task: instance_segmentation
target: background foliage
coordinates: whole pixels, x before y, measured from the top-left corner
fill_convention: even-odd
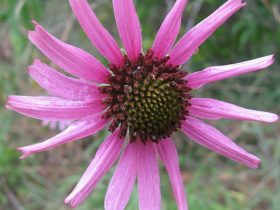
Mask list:
[[[71,190],[82,174],[95,152],[105,133],[34,156],[22,161],[18,159],[19,155],[14,148],[39,141],[58,133],[42,126],[41,122],[23,117],[4,109],[5,100],[8,94],[38,95],[45,93],[28,77],[27,68],[35,57],[39,57],[46,62],[50,62],[40,52],[31,45],[27,38],[27,32],[33,28],[31,20],[35,19],[42,24],[52,33],[64,40],[87,50],[101,59],[91,45],[74,18],[67,0],[0,0],[0,104],[0,209],[7,210],[35,210],[39,209],[52,210],[60,210],[71,209],[63,204],[63,199]],[[175,136],[180,154],[180,162],[189,202],[190,209],[195,210],[205,209],[210,210],[278,210],[280,205],[280,150],[279,123],[274,125],[245,122],[238,122],[224,120],[212,123],[251,152],[260,156],[263,162],[259,170],[251,170],[232,162],[196,145],[179,135]],[[241,105],[246,107],[260,109],[280,113],[279,103],[280,99],[280,65],[279,61],[280,45],[280,9],[279,0],[249,0],[246,8],[239,12],[225,24],[201,47],[199,51],[184,68],[191,72],[212,65],[232,63],[263,56],[272,53],[276,53],[276,64],[264,71],[212,84],[195,93],[197,96],[212,97]],[[166,13],[172,6],[174,0],[136,0],[137,10],[142,23],[145,49],[150,46],[157,30]],[[225,1],[219,0],[191,0],[185,12],[181,34],[208,15]],[[110,0],[91,0],[92,5],[101,20],[113,34],[118,38]],[[84,210],[92,209],[96,210],[103,209],[103,200],[111,174],[108,174],[87,201],[77,209]],[[161,166],[161,179],[163,199],[163,209],[177,209],[172,197],[169,182],[165,170]],[[132,210],[137,209],[137,194],[135,190],[127,209]]]

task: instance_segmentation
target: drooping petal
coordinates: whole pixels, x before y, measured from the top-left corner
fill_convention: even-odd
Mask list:
[[[149,142],[145,144],[145,145],[139,142],[137,143],[138,147],[138,184],[139,206],[139,210],[149,210],[151,209],[156,210],[161,210],[161,205],[160,182],[160,178],[157,159],[156,155],[154,150],[153,143]]]
[[[100,53],[112,63],[120,67],[123,63],[123,57],[119,47],[117,43],[112,36],[102,25],[91,8],[87,0],[70,0],[70,4],[75,15],[81,26],[89,38],[92,43]]]
[[[94,158],[90,164],[82,177],[79,182],[69,196],[65,199],[65,203],[69,204],[73,207],[75,207],[82,203],[94,189],[98,183],[102,178],[109,170],[112,166],[120,154],[121,148],[124,142],[124,138],[119,138],[119,130],[117,130],[106,139],[100,146]]]
[[[94,134],[98,132],[104,128],[108,121],[109,120],[104,120],[102,119],[100,114],[96,114],[98,115],[93,115],[83,119],[75,122],[72,124],[65,130],[59,134],[43,142],[28,146],[17,148],[23,154],[21,158],[25,158],[33,154],[41,152],[47,150],[51,148],[54,148],[66,143],[77,140],[81,139]]]
[[[185,79],[188,80],[188,86],[194,89],[199,88],[207,84],[228,78],[241,75],[247,73],[263,69],[273,64],[274,60],[274,56],[272,55],[268,55],[270,56],[267,56],[252,60],[234,64],[221,66],[217,66],[209,67],[201,71],[195,72],[191,74],[187,75]]]
[[[157,34],[152,48],[154,53],[154,56],[160,58],[166,55],[169,51],[176,40],[178,34],[180,29],[182,16],[183,12],[188,1],[189,0],[177,0],[174,6],[167,16],[166,17],[159,30]]]
[[[186,121],[183,122],[181,130],[190,138],[199,144],[217,153],[227,157],[231,159],[247,166],[251,168],[257,168],[260,163],[260,159],[253,155],[247,152],[236,144],[230,139],[223,134],[215,128],[199,120],[192,117],[188,116]]]
[[[259,121],[271,123],[276,121],[278,120],[278,116],[276,114],[265,112],[247,109],[228,103],[221,101],[209,98],[192,98],[190,101],[191,105],[188,109],[189,113],[194,116],[202,118],[211,119],[219,119],[223,118],[230,119],[246,120],[253,121]]]
[[[245,5],[245,3],[242,3],[242,0],[229,0],[213,13],[197,25],[194,27],[181,38],[173,49],[171,50],[169,64],[176,65],[181,65],[188,61],[188,60],[197,50],[202,43],[216,31],[218,27],[219,27],[237,11]]]
[[[105,210],[121,210],[125,209],[131,195],[137,174],[137,145],[135,144],[128,144],[126,149],[124,153],[119,162],[115,172],[111,180],[106,194],[105,201]]]
[[[33,64],[29,68],[29,73],[31,77],[51,95],[60,97],[73,100],[86,100],[95,98],[96,99],[103,99],[104,95],[100,93],[97,85],[66,76],[38,60],[35,60]]]
[[[170,179],[173,191],[174,196],[176,200],[178,206],[178,210],[187,210],[188,208],[186,197],[186,195],[182,178],[180,171],[179,165],[179,161],[177,152],[176,147],[172,139],[164,139],[166,140],[161,140],[156,146],[158,153],[166,168]]]
[[[115,16],[116,21],[119,33],[125,49],[127,53],[131,60],[135,61],[138,57],[141,52],[142,46],[142,42],[141,27],[139,21],[133,2],[133,0],[113,0],[113,4]]]
[[[87,116],[98,113],[106,108],[104,106],[101,100],[98,100],[76,101],[54,97],[42,96],[9,96],[7,103],[7,108],[15,111],[27,116],[38,119],[45,120],[51,120],[55,121],[64,120],[75,120],[80,119]]]
[[[64,43],[56,38],[46,31],[43,27],[38,24],[34,22],[35,26],[35,31],[29,31],[29,38],[33,44],[37,46],[45,55],[57,65],[69,73],[87,80],[90,80],[102,83],[106,83],[107,81],[106,77],[109,73],[105,67],[95,58],[88,53],[78,48],[68,44]]]

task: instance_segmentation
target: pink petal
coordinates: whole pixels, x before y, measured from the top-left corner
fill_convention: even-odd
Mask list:
[[[247,152],[243,149],[237,145],[230,139],[223,134],[215,128],[199,120],[189,116],[186,121],[183,122],[181,130],[190,138],[199,144],[217,153],[227,157],[231,159],[247,166],[251,168],[257,168],[260,163],[260,159],[253,155]]]
[[[109,73],[103,65],[95,58],[86,52],[78,48],[62,42],[47,32],[43,27],[38,24],[34,22],[35,26],[35,31],[29,31],[29,38],[33,44],[37,46],[45,55],[61,68],[73,75],[83,78],[87,80],[91,80],[102,83],[106,83],[107,81],[106,77]]]
[[[161,210],[161,203],[160,182],[160,178],[157,159],[156,155],[154,150],[153,143],[149,142],[145,144],[138,142],[138,184],[139,206],[139,210]]]
[[[124,138],[119,138],[119,130],[117,130],[107,138],[100,146],[94,158],[87,169],[82,177],[79,182],[69,196],[65,199],[65,203],[69,204],[73,207],[75,207],[82,203],[94,189],[98,183],[102,178],[108,171],[112,166],[120,154],[121,148],[124,142]]]
[[[91,83],[66,76],[53,69],[47,65],[36,59],[33,64],[29,68],[29,73],[31,77],[51,95],[60,97],[73,100],[85,100],[94,98],[97,99],[103,99],[104,95],[100,93],[97,85]]]
[[[125,209],[131,195],[135,181],[137,173],[137,145],[135,144],[128,144],[126,149],[122,157],[119,162],[115,172],[112,178],[106,194],[105,201],[105,209],[108,210],[121,210]]]
[[[223,118],[230,119],[246,120],[253,121],[259,121],[271,123],[276,121],[278,120],[278,116],[272,113],[265,112],[252,110],[243,108],[232,104],[217,100],[208,98],[192,98],[190,102],[192,104],[191,105],[188,109],[189,113],[194,116],[202,118],[211,119],[219,119]]]
[[[247,73],[259,70],[267,67],[273,64],[274,60],[274,56],[273,55],[269,55],[269,56],[264,57],[244,62],[229,65],[221,66],[217,66],[209,67],[201,71],[192,73],[186,77],[186,80],[188,80],[188,86],[192,88],[199,88],[207,84],[228,78],[241,75]]]
[[[7,103],[7,108],[15,111],[27,116],[38,119],[45,120],[51,120],[55,121],[60,120],[75,120],[80,119],[89,115],[95,114],[105,109],[104,105],[103,105],[101,100],[76,101],[54,97],[40,96],[35,97],[31,96],[9,96]]]
[[[113,4],[115,16],[116,21],[119,33],[125,49],[127,53],[131,60],[135,61],[138,57],[141,52],[142,46],[142,42],[141,27],[139,21],[133,2],[133,0],[113,0]]]
[[[74,13],[80,24],[92,43],[103,56],[107,58],[110,62],[118,66],[122,65],[123,63],[123,57],[119,47],[117,43],[112,36],[102,25],[91,8],[87,0],[70,0],[70,4]]]
[[[188,1],[189,0],[177,0],[173,8],[172,9],[166,17],[159,30],[157,34],[152,48],[154,52],[154,56],[160,58],[164,56],[168,53],[170,49],[173,45],[176,40],[178,34],[180,30],[182,16],[186,5]]]
[[[219,27],[237,11],[245,5],[247,5],[240,0],[229,0],[211,15],[194,27],[181,38],[173,49],[170,54],[170,58],[169,63],[173,65],[181,65],[185,63],[197,50],[202,43],[216,31],[218,27]]]
[[[96,114],[98,115],[93,115],[73,123],[65,130],[56,136],[53,137],[43,142],[32,145],[19,148],[16,148],[23,154],[21,158],[25,158],[33,154],[41,152],[47,150],[51,148],[54,148],[66,143],[77,140],[81,139],[94,134],[98,132],[104,128],[108,121],[106,120],[101,119],[101,114]]]
[[[170,179],[174,195],[178,206],[178,210],[187,210],[188,208],[186,197],[186,195],[182,178],[180,171],[179,165],[179,161],[177,152],[176,147],[172,139],[164,139],[166,140],[161,140],[156,146],[158,153],[166,168]]]

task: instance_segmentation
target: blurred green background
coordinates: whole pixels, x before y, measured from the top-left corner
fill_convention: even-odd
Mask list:
[[[6,110],[4,106],[7,95],[11,94],[34,95],[46,94],[27,74],[27,67],[31,64],[33,59],[38,57],[44,61],[50,63],[27,39],[27,32],[32,29],[31,20],[35,19],[51,32],[63,40],[85,49],[97,57],[102,59],[92,46],[77,23],[72,13],[67,0],[0,0],[0,122],[0,210],[65,210],[71,208],[64,205],[63,200],[77,182],[95,153],[98,146],[105,136],[105,132],[101,133],[96,136],[43,153],[31,157],[22,161],[18,160],[19,154],[14,148],[40,141],[54,135],[58,132],[42,126],[40,121],[27,118]],[[210,122],[247,149],[261,158],[263,162],[260,168],[256,170],[252,170],[221,157],[193,143],[185,138],[181,134],[175,135],[176,141],[180,155],[180,163],[191,210],[280,210],[280,147],[279,124],[269,125],[250,122],[242,122],[223,120]],[[267,70],[215,83],[195,92],[195,96],[211,97],[230,102],[246,107],[280,113],[279,103],[280,99],[280,5],[279,0],[249,0],[246,8],[239,12],[225,24],[201,47],[199,51],[184,68],[190,72],[212,65],[233,63],[276,53],[276,63]],[[137,10],[142,23],[145,50],[151,45],[156,32],[167,11],[171,8],[174,0],[136,0]],[[207,16],[225,1],[219,0],[191,0],[184,14],[181,35],[189,28]],[[101,21],[114,35],[118,37],[113,16],[111,0],[89,0]],[[107,186],[113,171],[111,170],[87,201],[76,209],[83,210],[103,210],[103,201]],[[162,209],[169,210],[177,209],[171,193],[168,177],[163,167],[161,166]],[[131,210],[138,209],[136,189],[127,208]]]

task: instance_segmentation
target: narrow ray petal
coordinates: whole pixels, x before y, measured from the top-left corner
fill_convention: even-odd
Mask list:
[[[95,114],[105,109],[105,108],[100,99],[96,100],[96,99],[84,101],[76,101],[54,97],[40,96],[9,96],[7,103],[7,108],[15,111],[27,116],[38,119],[45,120],[52,120],[56,121],[65,120],[75,120],[80,119],[89,115]]]
[[[181,38],[176,45],[172,50],[170,54],[170,58],[169,63],[173,65],[181,65],[188,61],[188,60],[197,50],[202,43],[209,37],[228,19],[236,12],[246,4],[241,2],[243,0],[229,0],[213,13],[197,25],[194,27]]]
[[[77,140],[81,139],[94,134],[98,132],[104,128],[108,121],[102,119],[100,114],[96,114],[98,115],[93,115],[78,121],[77,121],[72,124],[65,130],[59,134],[43,142],[28,146],[17,148],[23,154],[21,158],[25,158],[33,154],[41,152],[47,150],[51,148],[54,148],[66,143]]]
[[[182,178],[179,166],[179,161],[177,152],[176,147],[172,139],[164,139],[166,140],[161,140],[156,146],[158,153],[166,168],[170,179],[173,191],[174,196],[176,200],[178,206],[178,210],[187,210],[188,208],[186,197],[186,195]]]
[[[115,172],[111,180],[106,194],[105,201],[105,210],[121,210],[125,209],[131,195],[137,174],[137,145],[135,144],[128,144],[126,150],[123,155],[119,162]]]
[[[223,134],[215,128],[207,124],[202,121],[189,116],[186,121],[183,122],[181,130],[190,138],[194,141],[203,146],[221,155],[228,157],[228,158],[238,162],[251,168],[257,168],[260,163],[260,159],[253,155],[247,152],[236,144],[230,139]]]
[[[161,205],[160,182],[160,178],[157,159],[156,155],[154,150],[153,143],[149,142],[145,144],[139,142],[138,145],[138,183],[139,205],[139,210],[149,210],[151,209],[156,210],[161,210]]]
[[[125,49],[127,53],[131,60],[135,61],[138,57],[141,52],[142,46],[142,42],[141,27],[139,21],[133,2],[133,0],[113,0],[113,4],[115,16],[116,21],[119,33]]]
[[[71,204],[71,207],[75,207],[82,203],[95,188],[98,183],[102,178],[109,170],[112,166],[120,154],[121,148],[124,142],[124,138],[119,138],[119,130],[117,130],[106,139],[100,146],[94,158],[87,169],[82,177],[79,182],[69,196],[65,199],[65,203]]]
[[[270,123],[275,122],[278,120],[278,116],[275,114],[266,112],[247,109],[228,103],[221,101],[209,98],[192,98],[190,102],[192,104],[191,105],[188,109],[189,113],[194,116],[202,118],[211,119],[219,119],[223,118],[230,119],[246,120],[253,121],[260,121]]]
[[[186,77],[186,80],[188,80],[188,86],[195,89],[195,88],[199,88],[207,84],[228,78],[237,76],[259,70],[263,69],[273,64],[274,60],[274,56],[272,55],[268,55],[270,56],[267,56],[252,60],[234,64],[221,66],[217,66],[209,67],[201,71],[195,72],[191,74]]]
[[[152,48],[154,52],[154,56],[160,58],[166,55],[169,51],[173,45],[176,40],[178,34],[180,30],[182,16],[186,5],[188,1],[189,0],[177,0],[174,6],[167,16],[166,17],[159,30],[157,34]]]
[[[112,63],[118,66],[122,65],[123,61],[123,57],[119,47],[117,43],[112,36],[102,25],[96,16],[89,4],[87,0],[70,0],[70,4],[74,13],[80,24],[92,43],[102,55],[106,58]]]
[[[90,80],[102,83],[106,83],[107,81],[106,77],[109,73],[105,67],[95,58],[88,53],[78,48],[68,44],[64,43],[53,36],[46,31],[43,27],[38,24],[34,22],[35,26],[35,31],[29,31],[29,38],[33,44],[37,46],[45,55],[57,65],[69,73],[87,80]]]
[[[73,100],[78,100],[99,99],[103,99],[104,95],[100,93],[97,85],[91,83],[66,76],[38,60],[35,60],[33,64],[29,68],[29,73],[31,77],[51,95],[60,97]]]

